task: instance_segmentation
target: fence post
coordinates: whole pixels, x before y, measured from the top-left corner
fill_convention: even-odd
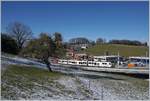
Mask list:
[[[89,80],[89,90],[90,88],[90,78]]]
[[[101,100],[105,99],[104,98],[103,95],[103,86],[102,84],[101,95]]]

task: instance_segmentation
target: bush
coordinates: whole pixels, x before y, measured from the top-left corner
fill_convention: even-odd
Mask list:
[[[143,45],[140,41],[134,40],[135,41],[127,40],[110,40],[109,43],[112,44],[118,44],[131,45],[139,46]]]
[[[2,52],[4,52],[14,54],[18,54],[19,50],[17,44],[15,40],[9,36],[5,34],[1,34],[1,46]]]

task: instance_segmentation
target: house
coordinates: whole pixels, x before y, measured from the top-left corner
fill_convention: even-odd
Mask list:
[[[86,49],[90,47],[90,44],[74,44],[69,46],[72,48],[76,51],[82,50]]]
[[[78,53],[77,55],[76,53],[74,59],[79,60],[87,60],[88,56],[86,53]]]
[[[67,49],[66,56],[66,57],[70,59],[74,59],[75,53],[73,49]]]

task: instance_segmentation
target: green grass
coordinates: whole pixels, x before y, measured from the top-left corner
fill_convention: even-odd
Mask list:
[[[48,89],[47,86],[47,85],[49,86],[58,88],[59,87],[64,88],[64,86],[57,83],[54,80],[58,78],[63,75],[63,74],[56,72],[50,72],[46,70],[40,69],[34,67],[30,67],[14,65],[10,65],[4,72],[1,77],[2,84],[1,85],[1,91],[2,99],[10,99],[14,100],[19,98],[19,97],[23,98],[28,99],[28,97],[30,97],[30,92],[32,95],[32,91],[37,87],[39,87],[41,89]],[[29,95],[20,94],[20,92],[29,92],[29,93],[25,93]],[[37,84],[39,85],[36,85]]]
[[[38,100],[50,98],[56,98],[59,96],[65,97],[67,98],[74,97],[76,98],[77,91],[72,89],[73,88],[69,88],[64,84],[59,82],[60,79],[65,78],[65,77],[70,78],[70,77],[65,75],[65,74],[57,72],[50,72],[46,70],[40,69],[34,67],[30,67],[14,65],[10,65],[3,73],[1,80],[2,81],[1,86],[1,95],[3,100],[21,100],[19,99],[32,100],[34,99]],[[83,96],[88,96],[89,92],[88,94],[84,94],[88,92],[88,90],[84,89],[80,88],[81,84],[78,84],[77,89],[78,90],[80,91],[82,89],[81,94],[85,95]],[[76,82],[76,81],[77,80],[73,81]]]
[[[57,72],[50,72],[47,70],[42,69],[33,67],[23,66],[14,65],[10,65],[10,66],[6,68],[10,68],[6,70],[4,74],[5,75],[17,75],[30,76],[39,78],[44,77],[49,77],[60,76],[61,74]]]
[[[148,53],[149,51],[148,47],[142,46],[136,46],[126,45],[112,44],[103,44],[99,45],[96,45],[87,49],[87,50],[81,52],[85,52],[92,55],[104,55],[105,52],[108,51],[110,55],[117,55],[118,53],[119,50],[119,54],[122,56],[128,57],[129,56],[145,56],[147,51]]]

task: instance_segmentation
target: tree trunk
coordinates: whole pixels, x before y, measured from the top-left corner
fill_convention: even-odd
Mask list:
[[[49,71],[52,71],[50,63],[46,63],[47,67]]]
[[[52,71],[50,62],[48,60],[44,60],[45,63],[49,71]]]

